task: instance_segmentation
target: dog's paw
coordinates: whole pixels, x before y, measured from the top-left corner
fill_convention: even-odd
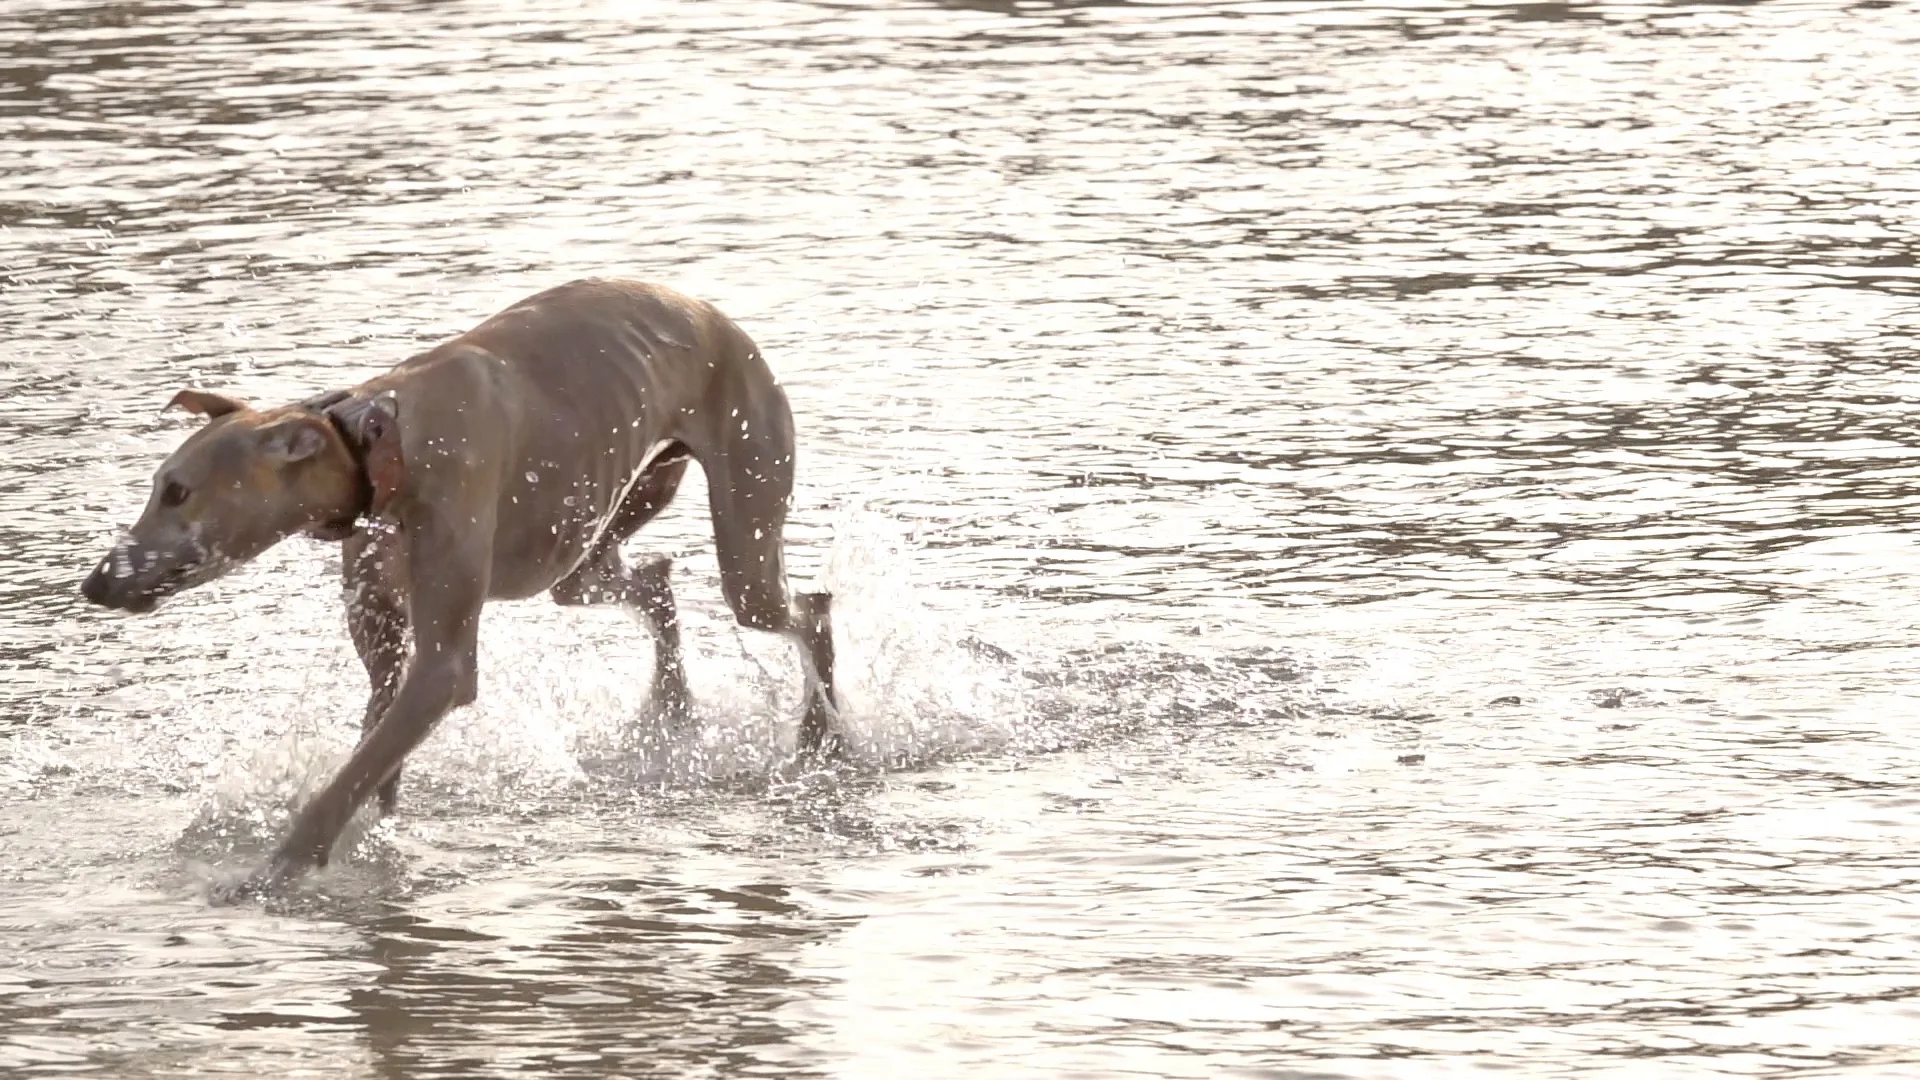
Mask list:
[[[272,891],[275,882],[268,869],[245,876],[212,883],[208,889],[208,902],[217,908],[235,906],[259,900]]]
[[[245,877],[213,884],[209,889],[209,901],[216,906],[228,906],[260,900],[280,892],[288,883],[316,865],[311,861],[281,855],[276,857],[265,867]]]
[[[850,737],[836,703],[824,687],[812,684],[808,689],[807,707],[800,724],[796,748],[798,761],[803,767],[825,769],[850,763],[853,757]]]
[[[837,773],[853,765],[853,753],[849,740],[836,720],[832,725],[817,725],[811,721],[803,724],[793,763],[794,768],[803,773]]]

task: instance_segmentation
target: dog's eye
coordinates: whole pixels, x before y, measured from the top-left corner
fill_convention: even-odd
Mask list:
[[[160,500],[162,505],[168,507],[177,507],[183,504],[189,497],[189,490],[184,486],[176,482],[169,481],[164,486],[161,492]]]

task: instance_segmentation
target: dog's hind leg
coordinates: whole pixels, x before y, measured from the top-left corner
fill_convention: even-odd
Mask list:
[[[555,602],[568,606],[602,603],[622,603],[640,612],[654,640],[656,658],[651,698],[670,721],[684,721],[691,717],[691,701],[685,674],[677,612],[669,584],[671,560],[661,555],[649,559],[637,568],[628,569],[619,555],[618,544],[664,508],[678,488],[688,460],[682,448],[666,452],[641,478],[615,515],[597,547],[582,566],[550,590]]]
[[[806,707],[797,746],[803,758],[844,758],[848,749],[838,717],[829,595],[823,592],[789,595],[784,563],[783,532],[793,485],[794,451],[791,416],[784,393],[775,385],[767,385],[759,396],[746,395],[761,406],[743,420],[737,411],[707,447],[695,450],[708,477],[709,498],[724,596],[740,625],[786,634],[801,645],[807,674]]]

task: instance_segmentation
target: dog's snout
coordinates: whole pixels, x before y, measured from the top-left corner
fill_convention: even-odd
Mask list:
[[[101,605],[106,605],[110,596],[111,582],[110,558],[101,562],[83,582],[81,586],[81,593],[90,602]]]
[[[115,546],[100,562],[81,584],[81,593],[88,601],[108,608],[137,611],[151,590],[151,583],[143,580],[146,571],[155,561],[155,554],[128,541]]]

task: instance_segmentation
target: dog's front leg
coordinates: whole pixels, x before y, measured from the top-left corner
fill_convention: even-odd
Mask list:
[[[485,542],[470,534],[434,529],[407,538],[414,653],[393,700],[375,726],[365,734],[347,763],[323,790],[303,807],[267,873],[268,883],[284,881],[312,867],[325,866],[333,843],[359,806],[396,773],[404,759],[449,710],[470,703],[476,695],[478,619],[486,595],[489,554]]]
[[[362,721],[363,738],[372,732],[391,707],[400,686],[406,660],[408,623],[397,531],[387,527],[372,524],[347,539],[343,547],[343,585],[349,633],[370,680],[370,695]],[[383,813],[391,814],[396,808],[400,774],[398,768],[378,787],[378,798]]]

